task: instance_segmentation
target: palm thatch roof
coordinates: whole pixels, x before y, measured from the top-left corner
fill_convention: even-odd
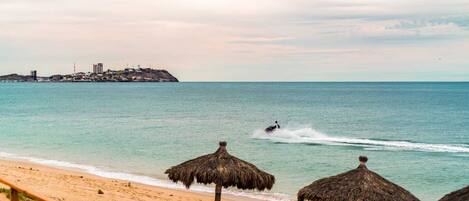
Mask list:
[[[361,163],[356,169],[334,176],[318,180],[303,188],[298,193],[298,201],[302,201],[306,200],[313,201],[398,201],[418,201],[418,199],[405,189],[389,181],[372,171],[368,170],[365,164],[368,159],[364,156],[360,156],[359,159]]]
[[[468,201],[469,199],[469,185],[461,189],[450,193],[446,195],[438,201]]]
[[[184,162],[165,171],[169,178],[174,182],[181,181],[188,189],[195,179],[197,183],[208,184],[213,183],[224,187],[235,186],[240,189],[259,189],[257,190],[271,189],[275,181],[274,176],[259,169],[254,165],[231,155],[227,152],[226,148],[227,142],[220,142],[220,146],[215,153],[209,154]]]

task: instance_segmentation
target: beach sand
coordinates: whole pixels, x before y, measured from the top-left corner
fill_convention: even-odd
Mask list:
[[[130,183],[130,188],[128,181],[105,178],[75,171],[59,169],[51,167],[26,162],[18,161],[0,160],[0,178],[1,178],[29,191],[51,200],[62,201],[98,201],[102,200],[137,201],[148,201],[152,200],[173,201],[213,201],[214,195],[206,193],[201,193],[185,190],[177,190],[158,187],[135,183]],[[243,197],[236,197],[228,195],[222,195],[224,201],[253,200]],[[0,194],[0,201],[6,200],[5,194]],[[98,194],[98,190],[102,190],[104,194]]]

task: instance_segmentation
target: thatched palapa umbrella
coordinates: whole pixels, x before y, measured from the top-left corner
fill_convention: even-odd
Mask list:
[[[302,201],[306,200],[313,201],[419,201],[416,197],[406,190],[399,186],[389,181],[372,171],[368,170],[365,164],[368,159],[364,156],[359,156],[360,165],[356,169],[331,177],[320,179],[301,189],[298,193],[298,201]]]
[[[450,193],[446,195],[438,201],[469,201],[469,185],[461,189]]]
[[[257,190],[271,189],[275,181],[274,176],[258,169],[257,167],[252,164],[237,158],[229,154],[226,149],[227,142],[219,142],[220,146],[216,152],[193,159],[172,167],[165,172],[172,181],[175,182],[181,181],[188,189],[194,181],[204,184],[209,184],[213,183],[216,185],[215,190],[215,201],[220,201],[222,187],[226,187],[235,186],[240,189],[259,189]]]

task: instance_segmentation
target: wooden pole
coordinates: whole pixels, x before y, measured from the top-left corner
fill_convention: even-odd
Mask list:
[[[10,200],[13,201],[19,201],[18,195],[18,191],[16,189],[12,188],[11,187],[11,191]]]
[[[215,190],[215,201],[221,201],[221,197],[222,187],[221,185],[217,184]]]

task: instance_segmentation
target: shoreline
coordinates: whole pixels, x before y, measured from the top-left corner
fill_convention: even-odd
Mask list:
[[[72,200],[120,200],[124,201],[139,200],[148,200],[209,201],[213,200],[214,196],[212,192],[202,192],[202,190],[188,190],[181,186],[183,188],[151,185],[140,182],[122,179],[111,178],[69,168],[62,168],[51,165],[47,165],[21,159],[9,159],[2,156],[0,159],[0,167],[2,170],[0,177],[16,184],[30,191],[51,199],[65,201]],[[257,201],[262,200],[235,194],[224,193],[221,199],[227,201]],[[98,190],[102,190],[105,194],[97,194]]]

